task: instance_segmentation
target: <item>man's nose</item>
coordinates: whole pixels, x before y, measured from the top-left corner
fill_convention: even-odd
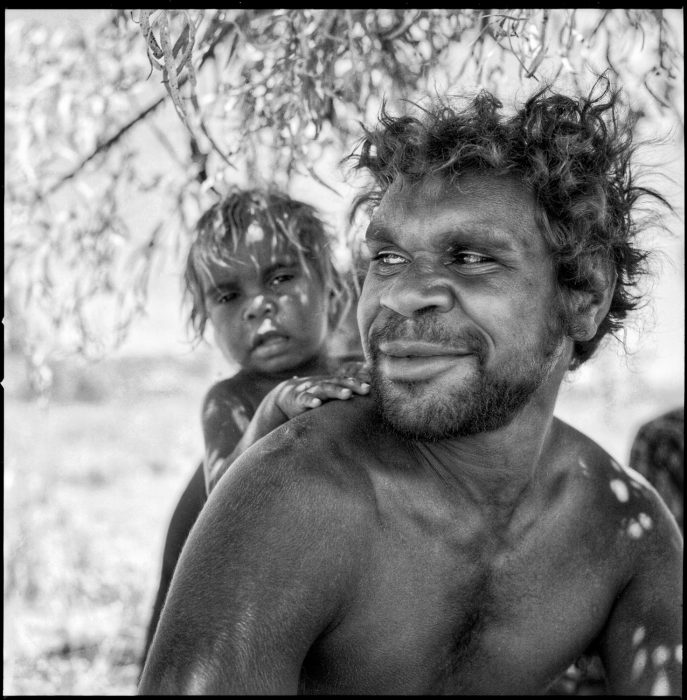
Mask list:
[[[259,294],[251,298],[251,299],[244,309],[244,318],[247,320],[252,320],[261,319],[273,315],[276,310],[276,305],[274,300],[269,295]]]
[[[422,270],[411,264],[408,269],[396,277],[393,282],[381,295],[380,305],[406,317],[411,317],[415,314],[431,310],[442,312],[447,312],[453,308],[455,301],[454,291],[442,270],[438,271],[434,266]]]

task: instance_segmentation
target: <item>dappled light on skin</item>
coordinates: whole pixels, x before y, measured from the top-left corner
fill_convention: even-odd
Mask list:
[[[680,644],[675,647],[674,656],[675,654],[675,659],[678,663],[682,664],[682,644]]]
[[[261,335],[271,331],[277,331],[277,328],[274,322],[271,318],[267,317],[263,321],[258,328],[255,335]]]
[[[635,647],[641,643],[644,639],[646,632],[645,627],[641,626],[635,630],[635,632],[633,635],[632,646]]]
[[[205,460],[206,487],[210,487],[219,480],[219,478],[223,473],[222,469],[226,461],[226,456],[221,454],[218,448],[209,454],[206,454],[204,462]]]
[[[620,502],[624,503],[628,502],[629,498],[629,490],[625,482],[618,479],[612,479],[609,483],[610,488],[614,493],[616,497]]]
[[[644,530],[650,530],[653,526],[653,522],[650,516],[645,513],[641,512],[638,517],[640,524]]]
[[[644,645],[638,648],[635,654],[632,667],[632,679],[636,681],[647,671],[655,675],[651,688],[651,695],[668,695],[672,692],[665,668],[671,662],[671,649],[666,645],[659,644],[651,653]],[[645,635],[645,627],[638,627],[633,637],[633,646],[641,644]],[[677,660],[678,648],[681,658],[681,645],[677,645],[674,652]]]
[[[661,670],[658,673],[655,681],[652,686],[651,695],[656,695],[663,696],[671,694],[671,688],[665,671]]]
[[[624,518],[621,522],[621,527],[631,539],[640,539],[646,531],[647,532],[653,528],[653,520],[646,513],[640,512],[637,518]]]
[[[207,402],[203,412],[203,422],[207,422],[212,417],[219,413],[226,414],[228,411],[228,417],[240,430],[245,431],[250,421],[244,405],[240,403],[233,405],[227,402],[220,402],[215,399],[212,399]]]
[[[251,222],[246,231],[244,238],[246,244],[250,245],[262,242],[265,236],[265,232],[257,222]]]
[[[646,649],[642,647],[643,648],[639,648],[635,654],[632,667],[632,680],[637,681],[641,675],[646,667],[648,654]]]
[[[208,402],[204,410],[203,417],[203,422],[214,416],[220,409],[219,402],[213,399]]]
[[[589,477],[590,473],[589,468],[585,460],[579,457],[578,461],[578,465],[581,469],[582,472],[585,477]]]
[[[660,645],[652,652],[652,662],[655,667],[661,667],[665,665],[670,658],[670,651],[668,647],[664,645]]]
[[[626,531],[630,538],[635,539],[639,539],[643,533],[643,529],[639,522],[632,518],[627,525]]]

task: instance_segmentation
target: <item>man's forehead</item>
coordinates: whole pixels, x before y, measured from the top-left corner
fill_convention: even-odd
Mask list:
[[[500,175],[478,172],[469,172],[454,180],[433,176],[417,181],[411,182],[404,178],[397,178],[390,186],[372,215],[371,223],[382,223],[386,220],[410,217],[417,211],[421,211],[423,216],[435,209],[444,213],[453,208],[470,209],[474,217],[487,221],[512,210],[528,215],[534,213],[535,202],[532,192],[516,175]],[[494,204],[498,206],[498,210],[494,208]]]
[[[412,183],[393,183],[372,216],[366,234],[367,242],[398,242],[409,233],[432,242],[432,246],[442,248],[459,244],[488,243],[506,248],[514,246],[530,251],[539,250],[546,246],[538,221],[535,200],[530,190],[515,176],[469,174],[452,183],[434,178]]]

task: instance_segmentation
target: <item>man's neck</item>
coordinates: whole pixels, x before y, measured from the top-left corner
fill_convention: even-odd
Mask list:
[[[512,512],[537,482],[543,478],[552,453],[554,423],[553,412],[555,393],[532,402],[516,415],[508,425],[493,431],[432,442],[413,441],[413,448],[421,457],[422,461],[459,489],[460,493],[480,508]]]

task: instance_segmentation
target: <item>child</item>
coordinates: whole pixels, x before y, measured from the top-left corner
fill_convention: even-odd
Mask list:
[[[230,364],[240,366],[238,373],[213,385],[205,397],[202,410],[205,456],[182,495],[172,517],[165,544],[160,584],[148,629],[143,659],[144,663],[181,549],[209,493],[232,460],[254,441],[288,419],[333,398],[344,399],[369,392],[361,363],[329,356],[327,342],[342,321],[351,303],[351,289],[332,261],[330,240],[313,207],[272,190],[234,190],[203,213],[196,227],[196,236],[188,255],[185,274],[186,291],[191,301],[190,323],[198,338],[202,338],[208,321],[213,326],[215,341]]]

